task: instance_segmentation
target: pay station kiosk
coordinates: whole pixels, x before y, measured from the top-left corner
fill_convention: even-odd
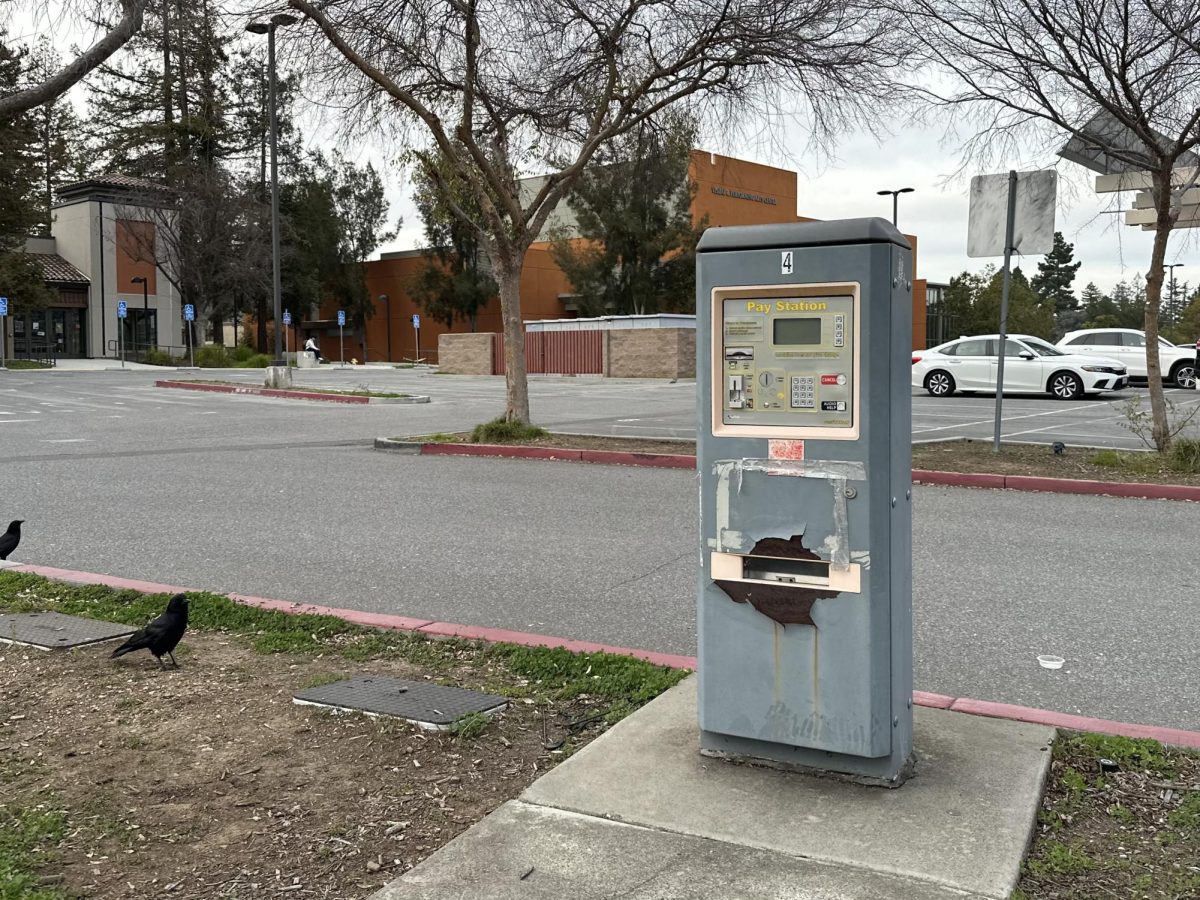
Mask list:
[[[839,773],[868,782],[897,786],[909,772],[912,743],[911,534],[911,399],[912,253],[906,238],[882,218],[709,229],[698,244],[697,301],[698,464],[701,489],[701,572],[698,596],[699,712],[702,753]]]

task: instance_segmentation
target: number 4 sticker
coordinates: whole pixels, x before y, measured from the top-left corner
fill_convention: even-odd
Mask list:
[[[793,255],[792,251],[783,251],[781,255],[781,274],[790,275],[793,273]]]

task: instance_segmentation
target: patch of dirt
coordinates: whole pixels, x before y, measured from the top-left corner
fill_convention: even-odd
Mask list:
[[[21,807],[44,805],[66,812],[67,835],[40,874],[63,874],[62,889],[86,898],[365,897],[433,852],[604,729],[600,721],[573,728],[592,714],[586,697],[548,707],[516,700],[473,738],[423,731],[397,720],[330,713],[292,703],[293,692],[345,676],[372,672],[417,680],[427,677],[410,663],[389,659],[355,663],[336,657],[256,654],[238,637],[190,633],[176,653],[182,668],[163,672],[145,652],[110,661],[111,643],[63,653],[0,645],[0,803]],[[486,690],[477,667],[468,686]],[[439,673],[438,682],[459,683],[453,673]]]
[[[1113,751],[1154,742],[1061,733],[1056,740],[1051,773],[1038,817],[1038,830],[1013,900],[1094,900],[1098,898],[1152,898],[1166,900],[1197,900],[1200,890],[1200,752],[1158,747],[1144,758],[1121,758],[1116,771],[1102,771],[1100,760]]]
[[[971,473],[983,473],[1077,479],[1112,482],[1129,482],[1163,484],[1200,485],[1200,474],[1188,474],[1174,470],[1156,454],[1126,451],[1115,454],[1120,463],[1114,466],[1097,465],[1094,461],[1098,452],[1111,459],[1114,452],[1072,447],[1066,447],[1061,456],[1053,454],[1050,441],[1041,445],[1003,443],[999,453],[993,453],[991,441],[955,441],[941,443],[919,444],[913,446],[913,469]]]

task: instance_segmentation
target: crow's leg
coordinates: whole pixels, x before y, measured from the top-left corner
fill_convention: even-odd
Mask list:
[[[174,668],[178,669],[179,667],[177,662],[174,657],[172,652],[168,650],[168,655]]]
[[[161,656],[156,656],[156,659],[159,665],[160,669],[165,669],[166,667],[163,661]]]

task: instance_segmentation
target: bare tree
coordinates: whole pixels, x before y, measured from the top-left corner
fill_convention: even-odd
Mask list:
[[[113,25],[104,27],[92,45],[55,71],[44,73],[40,81],[0,99],[0,121],[10,119],[63,95],[121,48],[141,27],[148,0],[118,0],[118,3],[102,3],[99,11],[102,15],[115,7],[119,12],[119,17]],[[89,21],[91,11],[82,7],[72,6],[62,12],[66,17]],[[6,8],[20,7],[21,3],[5,0]],[[44,4],[29,4],[41,8],[44,14]]]
[[[448,208],[465,225],[476,230],[491,261],[500,292],[507,373],[506,419],[527,424],[529,409],[519,286],[524,257],[551,213],[601,147],[673,103],[705,104],[722,112],[722,130],[734,129],[737,118],[786,102],[804,104],[816,135],[827,135],[886,95],[891,69],[902,61],[901,34],[893,17],[865,0],[332,0],[288,2],[315,23],[339,55],[310,52],[331,92],[340,92],[361,122],[389,122],[424,135],[414,153]],[[466,185],[484,215],[475,221],[455,200],[451,181]],[[522,175],[544,175],[531,190],[521,191]]]
[[[1079,153],[1093,157],[1108,173],[1148,173],[1155,215],[1153,244],[1146,285],[1145,325],[1154,443],[1162,451],[1171,441],[1161,380],[1158,334],[1166,249],[1183,204],[1194,204],[1197,160],[1194,151],[1200,141],[1200,0],[910,0],[909,26],[929,62],[952,77],[955,87],[948,91],[926,90],[932,100],[963,115],[975,133],[965,146],[966,159],[985,162],[1014,150],[1021,142],[1040,138],[1042,148],[1059,147],[1068,138]]]

